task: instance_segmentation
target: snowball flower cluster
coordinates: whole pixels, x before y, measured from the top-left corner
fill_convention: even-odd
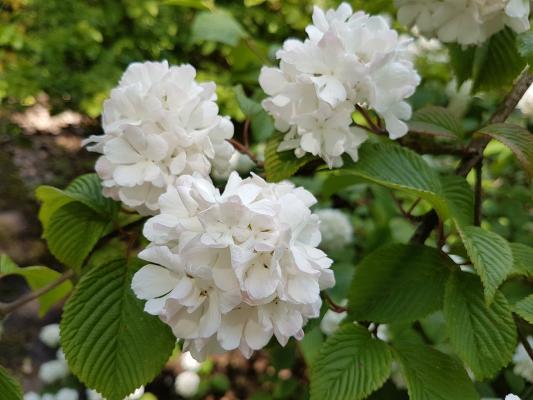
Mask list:
[[[53,348],[59,346],[60,338],[60,328],[59,324],[51,324],[44,326],[41,330],[39,334],[39,339],[45,344],[49,347]]]
[[[403,121],[411,117],[411,108],[404,99],[413,94],[421,79],[411,64],[407,50],[408,41],[402,40],[382,16],[370,16],[362,12],[353,13],[351,7],[345,2],[336,9],[325,12],[316,6],[313,10],[313,24],[306,28],[308,38],[303,41],[292,39],[286,41],[276,55],[280,62],[279,68],[263,67],[259,78],[260,85],[269,96],[261,104],[274,117],[276,128],[287,134],[277,150],[281,151],[293,149],[299,158],[307,152],[322,157],[330,168],[342,165],[342,154],[347,153],[355,161],[358,157],[358,148],[367,138],[365,131],[352,125],[352,116],[356,104],[373,110],[385,120],[385,124],[391,138],[398,138],[406,134],[408,129]]]
[[[104,135],[90,137],[85,143],[93,143],[88,149],[102,154],[96,164],[96,171],[103,181],[104,195],[123,202],[127,206],[145,214],[154,214],[157,210],[159,196],[165,192],[167,186],[173,184],[179,175],[195,172],[207,176],[213,169],[222,174],[229,166],[228,162],[235,149],[225,140],[233,136],[233,126],[229,118],[219,116],[214,82],[198,83],[195,79],[196,71],[191,65],[169,66],[167,62],[132,63],[124,73],[117,87],[111,91],[110,98],[104,102],[102,120]]]
[[[56,355],[56,359],[43,363],[40,367],[38,375],[40,380],[46,384],[50,384],[58,381],[64,378],[69,375],[69,371],[67,362],[64,354],[62,350],[58,350]]]
[[[285,345],[290,337],[303,338],[303,326],[308,319],[318,317],[321,304],[320,290],[334,286],[334,277],[330,266],[332,261],[317,247],[320,241],[319,220],[308,208],[317,201],[310,193],[287,182],[269,184],[255,174],[243,181],[235,171],[230,176],[224,191],[220,193],[209,180],[197,175],[180,177],[159,200],[160,214],[149,219],[145,224],[144,234],[152,243],[138,255],[149,263],[133,276],[132,287],[137,297],[146,300],[145,311],[158,316],[171,327],[176,337],[184,339],[184,351],[190,351],[194,358],[201,359],[208,355],[238,348],[248,358],[253,351],[264,347],[274,334],[280,344]]]
[[[327,251],[333,251],[342,249],[352,241],[353,231],[352,225],[349,218],[341,211],[334,209],[321,209],[316,212],[320,220],[320,231],[322,238],[320,247]]]
[[[416,26],[421,33],[428,36],[435,36],[444,42],[456,42],[463,45],[470,45],[483,43],[492,35],[507,26],[519,33],[529,30],[529,15],[530,7],[529,0],[395,0],[398,8],[398,21],[408,26]]]

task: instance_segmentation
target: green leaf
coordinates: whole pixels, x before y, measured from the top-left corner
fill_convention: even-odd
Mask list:
[[[479,279],[475,274],[457,271],[451,276],[446,288],[444,306],[444,312],[447,323],[447,329],[452,344],[458,354],[479,379],[494,377],[497,372],[511,361],[517,342],[516,329],[509,304],[503,294],[498,290],[494,295],[494,299],[489,307],[484,300],[483,288]]]
[[[462,363],[448,355],[425,345],[401,343],[394,346],[394,355],[400,364],[407,382],[409,397],[412,400],[479,400],[480,396],[477,393],[474,386],[463,367]]]
[[[491,302],[498,288],[512,271],[513,265],[513,256],[511,248],[506,240],[498,234],[473,226],[459,228],[459,233],[472,263],[475,269],[479,275],[483,284],[485,296],[487,303]]]
[[[524,169],[529,175],[533,176],[533,134],[526,129],[520,126],[511,124],[501,123],[487,126],[479,130],[478,133],[487,135],[507,146],[515,155],[522,165]]]
[[[18,275],[25,278],[32,291],[39,289],[56,281],[61,277],[61,273],[44,266],[31,266],[22,268],[17,265],[6,255],[2,254],[0,257],[0,278],[9,275]],[[39,316],[43,317],[49,310],[52,307],[67,296],[71,291],[73,286],[71,281],[67,280],[38,298],[39,304]]]
[[[191,41],[195,43],[207,41],[220,42],[232,46],[236,46],[241,39],[247,37],[247,33],[231,14],[222,10],[218,9],[211,12],[204,11],[197,14],[192,24],[191,33]]]
[[[474,195],[472,190],[465,178],[454,175],[443,175],[441,178],[441,183],[443,191],[443,197],[446,199],[448,207],[448,212],[451,218],[453,218],[455,222],[461,226],[466,226],[471,225],[474,221]]]
[[[363,399],[383,385],[390,373],[392,358],[391,353],[386,343],[374,338],[366,328],[353,324],[349,324],[342,327],[330,337],[322,347],[318,358],[312,368],[311,377],[311,400],[333,399],[338,400],[354,400]]]
[[[349,295],[349,316],[357,321],[392,322],[410,322],[421,318],[442,307],[445,284],[453,264],[449,258],[442,254],[437,249],[419,245],[390,244],[379,248],[368,256],[356,267]]]
[[[471,46],[464,49],[459,45],[450,45],[451,64],[460,84],[468,79],[473,79],[473,91],[475,91],[499,88],[511,85],[513,81],[525,66],[526,62],[518,52],[516,44],[516,35],[511,29],[507,28],[491,36],[483,45],[477,47]]]
[[[198,9],[205,9],[212,10],[215,6],[215,0],[164,0],[164,3],[170,5],[179,6]]]
[[[267,179],[270,182],[278,182],[288,178],[293,175],[302,167],[316,158],[307,153],[302,157],[298,158],[295,156],[293,151],[286,151],[278,152],[278,146],[283,141],[284,134],[279,132],[276,133],[268,140],[265,151],[265,161],[264,166]]]
[[[174,347],[175,339],[169,328],[156,318],[143,311],[143,303],[135,297],[130,288],[132,276],[139,266],[139,261],[127,262],[120,252],[114,253],[107,248],[103,253],[96,253],[90,261],[90,269],[82,277],[64,310],[61,323],[61,343],[71,370],[87,386],[96,390],[109,400],[121,400],[140,386],[150,381],[159,373],[170,356]]]
[[[0,392],[2,400],[23,400],[23,394],[22,389],[20,385],[14,378],[10,376],[9,372],[4,368],[0,365]]]
[[[533,324],[533,294],[531,294],[514,305],[514,312],[531,324]]]
[[[433,106],[429,106],[418,110],[414,113],[408,124],[410,130],[430,133],[438,136],[442,136],[456,138],[462,134],[462,127],[460,122],[457,117],[444,107]]]
[[[324,341],[324,336],[319,326],[315,326],[314,328],[306,332],[303,338],[299,343],[299,348],[303,356],[307,366],[311,366],[318,357],[319,356],[321,347]]]
[[[519,53],[530,65],[533,64],[533,31],[529,31],[522,33],[517,36],[517,49]]]
[[[251,131],[254,138],[257,142],[264,141],[268,139],[271,136],[275,129],[272,119],[264,110],[260,104],[254,100],[246,96],[241,85],[234,87],[235,94],[241,110],[251,122]]]
[[[79,272],[84,261],[99,240],[101,238],[113,230],[113,221],[97,213],[90,208],[80,203],[75,202],[67,204],[63,206],[55,212],[46,231],[44,236],[47,241],[51,253],[61,262]]]
[[[533,248],[524,244],[520,243],[510,243],[511,248],[513,256],[513,261],[514,263],[512,272],[519,275],[523,275],[529,278],[533,276]]]

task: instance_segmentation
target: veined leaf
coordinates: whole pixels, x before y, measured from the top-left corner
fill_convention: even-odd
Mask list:
[[[293,151],[286,151],[278,152],[278,145],[283,141],[284,133],[276,133],[268,140],[265,151],[265,164],[264,162],[266,177],[269,182],[278,182],[288,178],[296,173],[301,168],[308,163],[316,158],[309,154],[308,153],[299,159],[295,156]]]
[[[533,32],[532,30],[522,33],[517,36],[517,49],[519,53],[530,65],[533,64]]]
[[[421,318],[442,307],[444,292],[444,288],[453,264],[449,258],[440,253],[437,249],[419,245],[411,245],[394,244],[381,247],[369,255],[356,267],[349,295],[349,317],[359,321],[390,322],[410,322]]]
[[[447,202],[449,215],[455,222],[461,226],[466,226],[471,225],[474,221],[474,195],[472,190],[465,178],[454,175],[443,175],[441,179],[443,197],[445,198]]]
[[[459,228],[459,233],[475,269],[481,278],[487,303],[491,302],[497,289],[512,271],[513,265],[513,255],[508,242],[502,237],[494,232],[486,231],[481,228],[473,226]]]
[[[533,294],[532,294],[521,300],[514,305],[514,312],[531,324],[533,324]]]
[[[311,400],[333,399],[338,400],[354,400],[363,399],[383,385],[390,374],[392,358],[390,351],[386,343],[372,337],[370,333],[366,328],[353,324],[347,324],[341,328],[330,337],[322,347],[319,355],[312,368],[311,385]]]
[[[20,385],[14,378],[10,376],[9,372],[4,368],[0,365],[0,393],[2,396],[2,400],[22,400],[23,396],[22,389]]]
[[[394,347],[394,355],[400,364],[407,382],[409,397],[412,400],[479,400],[479,396],[476,391],[463,366],[459,361],[446,354],[425,345],[409,344],[396,344]]]
[[[205,11],[199,12],[194,19],[191,30],[191,42],[198,42],[211,41],[223,43],[231,46],[235,46],[238,44],[239,40],[248,36],[246,32],[238,21],[229,13],[222,10],[218,9],[211,12]]]
[[[510,362],[514,353],[517,341],[516,329],[509,304],[503,294],[497,290],[490,306],[484,301],[483,288],[479,279],[476,275],[469,273],[456,271],[451,277],[446,287],[444,306],[444,311],[451,342],[458,354],[479,379],[488,378],[493,376]]]
[[[66,304],[61,321],[61,343],[71,370],[87,386],[96,390],[109,400],[121,400],[137,388],[153,379],[160,371],[170,356],[175,344],[175,339],[169,328],[155,317],[143,312],[143,303],[135,297],[130,287],[132,275],[141,264],[137,261],[127,262],[119,251],[114,257],[110,250],[106,250],[101,256],[98,252],[91,258],[88,272],[83,275],[72,296]]]
[[[421,131],[440,136],[455,138],[462,135],[462,128],[460,122],[457,117],[444,107],[433,106],[429,106],[418,110],[414,113],[408,124],[411,131]]]
[[[479,133],[487,135],[507,146],[515,155],[522,165],[524,169],[529,175],[533,175],[533,134],[526,129],[520,126],[511,124],[502,123],[500,124],[494,124],[484,127],[477,132]]]
[[[519,275],[523,275],[527,277],[533,277],[533,248],[524,244],[520,243],[510,243],[510,247],[512,251],[514,264],[512,272]]]

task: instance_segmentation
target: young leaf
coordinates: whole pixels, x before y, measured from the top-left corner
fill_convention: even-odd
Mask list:
[[[211,41],[223,43],[231,46],[235,46],[238,44],[239,40],[248,36],[246,32],[230,13],[219,9],[211,12],[203,11],[197,14],[193,22],[191,30],[191,41],[195,43],[207,41]]]
[[[268,140],[265,151],[265,161],[264,166],[267,179],[270,182],[278,182],[288,178],[293,175],[302,167],[316,158],[308,153],[299,159],[295,156],[293,151],[286,151],[278,152],[278,145],[282,142],[284,134],[277,132]]]
[[[502,123],[500,124],[493,124],[485,127],[478,131],[479,133],[487,135],[507,146],[515,155],[522,165],[524,169],[529,175],[533,176],[533,134],[526,129],[520,126],[511,124]]]
[[[98,241],[101,238],[113,230],[113,221],[95,212],[95,211],[81,203],[76,202],[66,204],[56,211],[52,217],[49,226],[44,235],[52,254],[61,262],[79,272],[84,261]]]
[[[479,279],[475,274],[457,271],[451,276],[446,288],[444,306],[444,312],[447,323],[447,329],[452,344],[458,354],[479,379],[490,378],[511,361],[517,342],[517,334],[510,307],[504,295],[498,291],[494,294],[494,299],[490,306],[484,302],[483,288]]]
[[[528,31],[518,35],[517,40],[517,49],[520,55],[531,65],[533,64],[533,31]]]
[[[425,345],[407,344],[402,343],[394,346],[394,355],[400,364],[407,382],[409,397],[412,400],[479,400],[479,396],[461,363],[454,358],[430,347]]]
[[[533,276],[533,248],[524,244],[520,243],[510,243],[510,247],[512,251],[514,263],[512,273],[525,276],[529,278]]]
[[[533,294],[531,294],[514,305],[514,312],[531,324],[533,324]]]
[[[387,322],[410,322],[421,318],[442,307],[445,284],[453,264],[449,258],[440,253],[437,249],[419,245],[390,244],[379,248],[368,256],[356,267],[349,295],[349,316],[353,319],[361,321]]]
[[[455,222],[461,226],[466,226],[471,225],[474,221],[474,195],[472,190],[465,178],[454,175],[444,175],[440,177],[442,186],[442,194],[447,202],[449,215]]]
[[[23,396],[22,389],[20,385],[14,378],[10,376],[9,372],[4,368],[0,365],[0,393],[2,400],[22,400]]]
[[[416,111],[409,122],[409,128],[413,131],[421,131],[433,134],[437,136],[442,136],[454,138],[460,137],[462,133],[462,129],[461,124],[457,117],[444,107],[428,106]]]
[[[311,383],[311,400],[333,399],[338,400],[354,400],[363,399],[383,385],[390,374],[392,358],[390,351],[386,343],[372,337],[369,331],[365,327],[349,324],[342,327],[330,337],[322,347],[321,351],[312,368]]]
[[[459,228],[459,233],[475,269],[481,278],[487,303],[491,302],[497,289],[500,285],[512,271],[513,263],[513,255],[509,244],[504,238],[493,232],[486,231],[481,228],[473,226],[468,226],[463,228]]]
[[[88,272],[83,275],[72,296],[66,304],[61,321],[61,343],[71,370],[83,383],[99,392],[108,400],[121,400],[140,386],[145,384],[156,376],[170,356],[175,344],[175,339],[169,328],[156,318],[143,311],[143,303],[135,297],[130,287],[132,275],[139,266],[139,262],[125,260],[120,252],[114,253],[107,248],[102,254],[98,253],[91,259]]]
[[[32,266],[21,268],[17,265],[6,255],[1,254],[0,257],[0,278],[9,275],[18,275],[25,278],[32,291],[48,285],[54,282],[60,278],[61,274],[56,271],[44,266]],[[42,317],[47,313],[50,308],[63,299],[70,293],[73,287],[71,281],[67,280],[48,292],[39,297],[39,316]]]

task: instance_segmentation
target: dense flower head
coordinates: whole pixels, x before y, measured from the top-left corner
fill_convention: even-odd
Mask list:
[[[208,179],[199,175],[181,176],[159,200],[160,214],[149,219],[144,226],[144,235],[152,242],[138,256],[149,263],[136,273],[132,282],[132,288],[138,297],[146,300],[145,310],[159,317],[171,327],[176,337],[185,339],[184,346],[198,360],[208,355],[238,348],[248,358],[254,350],[264,347],[274,335],[283,346],[290,337],[303,338],[303,326],[308,319],[318,317],[321,304],[319,290],[333,286],[334,278],[330,266],[332,262],[317,246],[320,242],[319,219],[308,208],[317,201],[309,192],[288,182],[270,183],[255,175],[243,180],[235,171],[230,176],[224,191],[220,193]]]
[[[320,245],[320,247],[327,251],[330,250],[338,250],[342,249],[352,241],[353,237],[353,229],[349,217],[340,210],[328,208],[319,210],[316,213],[320,220],[320,230],[322,238]]]
[[[342,165],[342,154],[347,153],[355,161],[358,156],[358,148],[367,138],[365,131],[352,125],[352,116],[356,104],[373,110],[382,117],[391,138],[397,138],[407,134],[407,126],[403,121],[411,117],[411,108],[404,100],[413,94],[421,79],[414,69],[407,50],[408,41],[399,38],[397,32],[390,28],[386,20],[380,16],[370,16],[362,12],[353,13],[348,3],[343,3],[335,10],[331,9],[325,12],[318,7],[314,8],[313,23],[306,28],[308,37],[303,41],[292,39],[286,41],[276,55],[280,61],[279,68],[263,67],[259,79],[260,85],[269,96],[261,104],[275,119],[276,129],[287,133],[278,150],[294,149],[296,156],[303,156],[306,152],[322,157],[330,167]]]
[[[481,44],[492,35],[507,26],[517,32],[523,32],[529,30],[529,15],[530,7],[529,0],[396,0],[399,22],[409,26],[416,26],[420,32],[428,36],[435,36],[444,42],[456,42],[463,45]]]
[[[121,78],[118,86],[111,91],[110,98],[104,102],[102,120],[104,135],[90,137],[86,143],[93,143],[88,149],[102,154],[96,165],[96,171],[103,181],[104,194],[144,214],[154,214],[157,210],[159,196],[166,191],[167,186],[173,184],[178,176],[195,172],[207,176],[212,169],[222,174],[229,166],[228,162],[235,149],[225,140],[233,136],[233,126],[229,118],[219,116],[214,82],[198,83],[195,79],[196,71],[191,65],[169,66],[167,62],[156,62],[134,63],[129,66]]]

